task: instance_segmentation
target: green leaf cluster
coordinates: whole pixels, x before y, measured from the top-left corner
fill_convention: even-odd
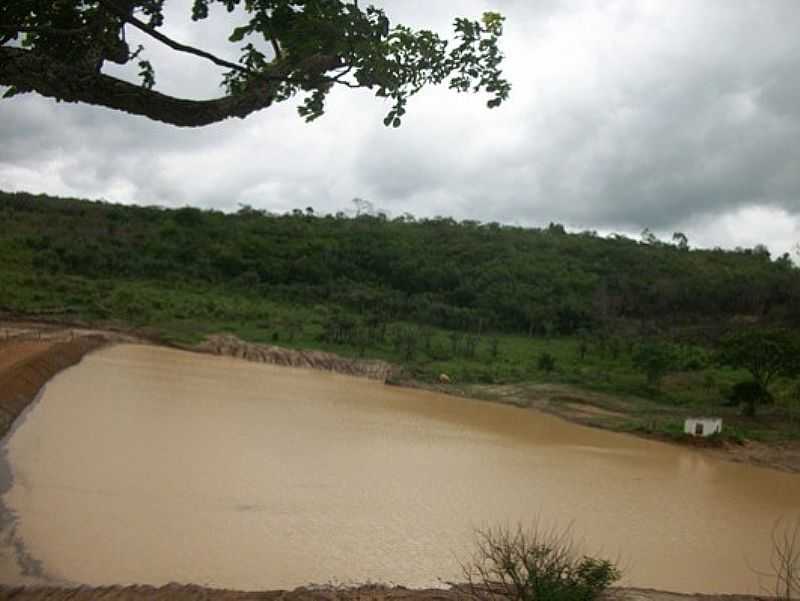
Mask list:
[[[496,13],[486,13],[481,21],[456,20],[454,26],[458,46],[450,51],[448,40],[429,30],[416,31],[401,24],[393,26],[383,10],[370,5],[362,9],[357,3],[325,0],[241,2],[237,0],[216,0],[230,12],[243,7],[250,20],[233,29],[228,41],[239,43],[249,39],[239,60],[246,70],[232,70],[226,73],[223,82],[229,94],[240,94],[261,79],[280,79],[280,100],[286,100],[302,90],[309,94],[298,109],[300,114],[310,121],[322,116],[327,95],[336,84],[370,89],[379,97],[390,99],[394,103],[383,121],[386,126],[400,126],[409,99],[428,85],[441,83],[450,78],[450,88],[460,91],[485,91],[493,97],[488,101],[490,107],[498,106],[509,97],[510,85],[503,77],[500,68],[503,58],[499,48],[503,17]],[[195,0],[192,14],[195,20],[208,18],[213,0]]]
[[[758,329],[750,328],[734,332],[723,339],[719,356],[720,363],[749,371],[753,380],[762,391],[768,391],[771,383],[775,377],[793,377],[800,374],[800,336],[788,329],[782,328]]]

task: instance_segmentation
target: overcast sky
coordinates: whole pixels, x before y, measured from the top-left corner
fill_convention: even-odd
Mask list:
[[[366,92],[341,89],[331,95],[325,116],[310,125],[297,116],[293,100],[247,117],[200,129],[180,129],[105,109],[64,104],[31,95],[0,101],[0,189],[78,196],[127,203],[209,207],[235,211],[241,203],[276,212],[311,206],[318,212],[350,211],[353,197],[365,198],[391,215],[443,216],[534,226],[560,221],[571,228],[637,234],[646,227],[669,239],[674,231],[685,232],[693,246],[749,247],[762,242],[778,255],[800,242],[800,3],[796,0],[563,0],[389,0],[380,3],[394,21],[447,33],[454,16],[479,16],[484,10],[500,10],[507,18],[503,48],[507,58],[505,71],[513,86],[511,101],[494,111],[485,107],[486,97],[455,94],[445,89],[431,89],[412,99],[402,128],[394,130],[381,125],[388,105]],[[155,62],[158,90],[197,99],[219,95],[219,73],[200,59],[175,57],[149,40],[147,57]],[[189,0],[171,0],[165,33],[233,59],[237,47],[225,41],[232,22],[226,13],[199,24],[187,20]]]

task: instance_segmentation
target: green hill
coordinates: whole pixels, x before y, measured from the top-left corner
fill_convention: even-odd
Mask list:
[[[78,293],[58,294],[70,277],[89,282],[159,282],[170,288],[185,286],[286,303],[338,307],[376,321],[399,320],[474,333],[490,330],[537,335],[568,335],[609,330],[704,333],[711,336],[732,320],[800,325],[800,272],[786,256],[773,261],[764,248],[737,250],[696,250],[651,239],[645,243],[618,236],[603,238],[592,233],[568,234],[558,225],[535,229],[439,218],[418,220],[408,217],[391,220],[382,215],[317,215],[310,209],[277,216],[245,207],[234,215],[188,208],[173,210],[0,192],[0,270],[6,279],[11,275],[44,278],[56,294],[35,301],[41,309],[49,305],[90,317],[138,315],[106,295],[90,298]],[[5,289],[1,303],[14,310],[30,309],[31,299],[21,292]]]

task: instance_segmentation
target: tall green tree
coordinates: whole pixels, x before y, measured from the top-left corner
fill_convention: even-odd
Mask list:
[[[214,9],[223,8],[241,18],[227,38],[240,54],[236,62],[218,57],[207,49],[187,45],[165,34],[165,0],[15,0],[0,2],[0,85],[9,86],[6,97],[30,91],[59,100],[104,106],[178,126],[203,126],[231,117],[241,118],[301,93],[305,97],[298,112],[309,121],[323,115],[326,96],[336,86],[367,89],[393,102],[384,124],[399,126],[409,98],[427,86],[445,83],[458,92],[483,91],[489,94],[488,107],[496,107],[508,98],[510,87],[500,69],[503,58],[498,43],[503,31],[503,16],[487,11],[479,21],[460,17],[454,21],[454,42],[427,30],[416,31],[402,24],[392,24],[383,10],[370,5],[363,7],[355,0],[194,0],[190,7],[193,21],[211,20]],[[157,67],[143,55],[144,47],[130,48],[126,32],[134,29],[176,54],[188,54],[220,67],[225,95],[212,100],[194,100],[166,95],[155,90]],[[138,66],[141,84],[132,83],[103,71],[107,63]]]
[[[777,376],[790,377],[800,374],[800,341],[786,329],[754,329],[741,331],[730,335],[723,339],[719,357],[722,363],[729,366],[746,370],[750,373],[754,386],[748,387],[748,393],[743,399],[746,413],[754,416],[756,403],[769,399],[769,386]],[[759,395],[753,392],[760,391]]]
[[[724,338],[721,345],[720,359],[724,364],[749,371],[753,379],[766,390],[776,376],[795,376],[800,370],[800,345],[796,337],[787,329],[775,329],[757,330],[753,329],[734,333]]]

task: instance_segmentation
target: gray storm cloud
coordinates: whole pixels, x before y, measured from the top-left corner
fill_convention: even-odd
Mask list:
[[[796,75],[800,66],[800,3],[791,0],[762,3],[680,0],[659,3],[499,0],[435,3],[409,0],[383,4],[397,21],[444,30],[453,17],[497,9],[507,16],[506,72],[514,87],[510,103],[494,111],[486,110],[484,100],[439,89],[427,91],[411,101],[408,117],[400,130],[384,129],[381,120],[388,106],[365,92],[339,91],[332,95],[326,117],[307,125],[296,115],[293,102],[270,108],[243,121],[231,121],[200,130],[180,130],[103,109],[59,104],[29,95],[0,103],[0,188],[106,198],[119,201],[176,206],[188,204],[234,211],[240,202],[276,212],[309,205],[324,213],[349,209],[352,197],[364,197],[393,214],[442,215],[509,223],[536,224],[558,221],[580,228],[637,232],[646,226],[660,232],[689,231],[704,244],[729,246],[762,240],[781,253],[800,239],[800,87]],[[172,61],[169,52],[148,41],[148,55],[156,65],[161,89],[197,98],[219,95],[219,72],[191,58]],[[176,12],[170,34],[189,43],[212,43],[213,52],[235,57],[225,39],[234,19],[220,11],[221,18],[198,26]]]

